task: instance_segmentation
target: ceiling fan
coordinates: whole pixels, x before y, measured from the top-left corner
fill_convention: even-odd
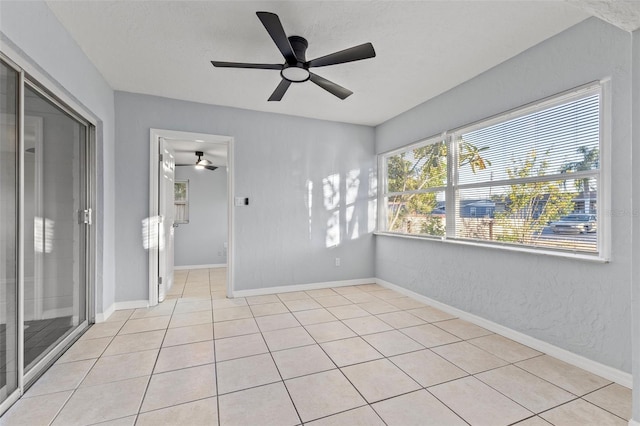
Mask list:
[[[291,83],[302,83],[310,80],[320,87],[343,100],[352,94],[353,92],[310,71],[309,68],[333,65],[371,58],[376,56],[372,43],[366,43],[311,60],[307,61],[305,55],[308,44],[307,40],[299,36],[293,36],[287,37],[278,15],[268,12],[255,12],[285,59],[285,64],[265,64],[212,61],[213,66],[220,67],[280,70],[282,80],[267,101],[280,101],[289,87]]]
[[[211,161],[202,158],[205,154],[201,151],[196,151],[195,154],[197,158],[196,162],[191,164],[176,164],[176,166],[191,166],[192,168],[194,165],[196,169],[200,169],[215,170],[219,167],[213,166]]]

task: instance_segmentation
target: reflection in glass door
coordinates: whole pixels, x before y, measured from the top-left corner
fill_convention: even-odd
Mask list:
[[[18,136],[19,132],[18,107],[19,73],[0,60],[0,402],[4,401],[18,389],[18,329],[17,325],[18,303],[18,168]]]
[[[81,325],[86,324],[87,315],[86,292],[86,227],[80,219],[86,202],[85,156],[88,128],[87,124],[66,112],[43,93],[34,87],[25,84],[24,95],[24,241],[24,371],[27,376],[41,360],[50,354],[51,350]]]

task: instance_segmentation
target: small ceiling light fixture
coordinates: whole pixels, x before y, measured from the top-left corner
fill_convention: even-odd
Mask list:
[[[198,157],[195,164],[195,168],[198,170],[201,170],[206,168],[211,170],[215,170],[217,167],[212,167],[212,162],[206,159],[202,159],[203,155],[205,154],[201,151],[196,151],[195,154]]]
[[[281,74],[282,78],[290,82],[300,83],[306,81],[310,79],[310,72],[302,66],[298,66],[294,65],[295,66],[286,66],[282,69]]]
[[[201,151],[196,151],[195,154],[198,157],[195,164],[195,168],[198,170],[202,170],[204,169],[206,165],[210,165],[210,162],[207,160],[203,160],[201,157],[205,154]]]
[[[195,170],[201,170],[205,169],[213,171],[219,167],[213,165],[213,161],[201,158],[205,155],[203,151],[195,151],[195,155],[197,156],[197,160],[193,163],[183,164],[176,164],[176,166],[187,166],[191,167],[195,166]]]

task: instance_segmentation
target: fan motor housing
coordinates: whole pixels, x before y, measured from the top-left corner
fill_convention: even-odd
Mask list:
[[[308,47],[308,43],[306,39],[302,37],[298,36],[289,36],[288,39],[299,63],[303,63],[306,62],[306,50]]]
[[[288,39],[295,54],[297,61],[295,64],[291,64],[285,63],[280,73],[282,78],[293,83],[300,83],[305,82],[310,79],[310,74],[307,67],[305,67],[306,57],[306,50],[308,47],[308,43],[305,38],[298,36],[290,36]]]

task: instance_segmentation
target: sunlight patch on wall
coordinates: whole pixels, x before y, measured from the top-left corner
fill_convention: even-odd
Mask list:
[[[143,246],[145,250],[160,248],[160,249],[164,248],[164,239],[161,234],[160,236],[159,225],[161,222],[160,216],[154,216],[143,219],[142,224],[142,232]]]
[[[35,216],[34,219],[34,250],[38,253],[51,253],[53,248],[53,243],[55,228],[55,221],[49,219]]]
[[[368,225],[367,230],[370,234],[375,231],[377,224],[377,174],[375,169],[369,169],[368,184]]]
[[[324,206],[326,210],[332,212],[330,217],[327,222],[327,226],[325,240],[325,245],[327,248],[339,245],[341,241],[340,234],[340,220],[339,216],[340,196],[340,174],[333,174],[323,179],[323,192]]]
[[[355,203],[356,203],[360,186],[360,170],[355,169],[348,172],[346,176],[346,214],[347,234],[350,239],[356,239],[360,236],[358,215],[354,215],[355,211]]]
[[[306,197],[305,201],[308,212],[308,229],[309,239],[312,240],[312,223],[313,191],[313,182],[310,180],[306,180]]]
[[[355,240],[375,230],[376,226],[377,194],[377,177],[375,169],[371,168],[367,170],[353,169],[342,173],[334,173],[322,179],[322,192],[323,206],[326,213],[323,217],[322,222],[327,221],[324,230],[325,248],[333,248],[349,240]],[[314,185],[312,181],[307,180],[305,200],[309,218],[309,233],[311,239],[312,231],[312,202]]]

